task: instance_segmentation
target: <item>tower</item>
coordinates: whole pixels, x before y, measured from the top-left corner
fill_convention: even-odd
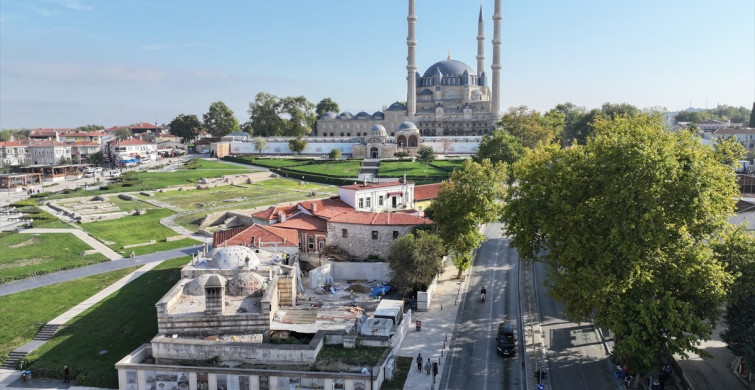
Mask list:
[[[415,49],[416,45],[415,32],[415,24],[417,19],[415,15],[415,5],[414,0],[409,0],[407,22],[408,20],[408,26],[407,49],[408,47],[407,64],[407,116],[410,118],[414,117],[416,113],[416,75],[417,67],[415,61]]]
[[[477,67],[476,71],[479,78],[484,71],[484,38],[484,26],[482,8],[481,4],[479,14],[478,23],[478,27],[477,42],[478,40],[477,49],[477,54],[476,58],[477,62]]]
[[[495,0],[495,5],[493,18],[494,24],[494,36],[492,41],[493,45],[493,62],[491,67],[492,71],[492,90],[491,113],[497,117],[500,115],[500,72],[501,68],[500,47],[502,42],[501,37],[501,22],[502,18],[501,11],[501,0]]]

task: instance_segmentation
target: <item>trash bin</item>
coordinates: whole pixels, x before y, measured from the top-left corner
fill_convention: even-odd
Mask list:
[[[421,331],[421,322],[422,321],[418,320],[416,322],[416,331]]]

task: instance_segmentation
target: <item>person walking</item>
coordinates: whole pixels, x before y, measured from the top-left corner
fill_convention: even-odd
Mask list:
[[[70,374],[68,366],[66,364],[63,369],[63,373],[64,379],[63,383],[68,383],[70,382],[69,378],[69,374]]]
[[[425,371],[427,376],[429,376],[431,371],[431,362],[430,358],[428,358],[425,364]]]
[[[416,359],[417,365],[419,371],[422,372],[422,369],[423,359],[421,355],[421,353],[419,353]]]
[[[433,378],[435,378],[437,376],[438,372],[438,364],[437,362],[433,362],[432,367],[433,374]]]

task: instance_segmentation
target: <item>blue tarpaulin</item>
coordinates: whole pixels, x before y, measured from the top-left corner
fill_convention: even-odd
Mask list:
[[[387,285],[382,285],[384,286],[377,286],[373,288],[371,292],[370,297],[374,297],[380,295],[384,295],[390,291],[391,290],[391,286]]]

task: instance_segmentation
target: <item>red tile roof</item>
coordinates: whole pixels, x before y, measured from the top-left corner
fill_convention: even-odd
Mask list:
[[[368,225],[412,225],[429,224],[433,223],[429,219],[405,213],[377,213],[353,211],[346,213],[342,213],[330,219],[327,222]]]
[[[362,184],[357,184],[351,185],[341,186],[338,188],[358,190],[361,189],[380,188],[393,186],[402,185],[401,181],[395,181],[393,182],[374,183]]]
[[[419,185],[415,185],[414,190],[414,200],[417,201],[431,200],[437,198],[442,183],[432,183],[434,184]]]
[[[274,206],[270,206],[269,208],[259,212],[252,214],[253,217],[270,221],[277,219],[278,213],[281,210],[287,218],[292,215],[299,211],[298,205],[294,204],[292,205]]]
[[[13,147],[24,146],[28,146],[29,143],[27,142],[13,141],[7,141],[5,142],[0,142],[0,147]]]
[[[71,145],[64,142],[46,140],[45,141],[41,141],[35,142],[29,144],[30,147],[66,147]]]
[[[162,127],[146,122],[142,122],[140,123],[134,124],[130,126],[127,127],[130,129],[138,129],[136,130],[143,129],[159,129]]]
[[[327,232],[327,222],[325,219],[315,216],[304,214],[299,214],[280,223],[273,225],[274,227],[301,230]]]
[[[260,241],[262,247],[285,246],[291,246],[298,247],[298,232],[294,230],[254,224],[254,225],[215,232],[213,235],[213,247],[220,247],[238,245],[251,246],[260,247]]]
[[[106,135],[104,132],[100,131],[95,131],[93,132],[78,132],[66,133],[65,136],[68,137],[101,137]]]
[[[69,144],[76,147],[83,146],[100,147],[101,145],[100,143],[91,141],[79,141],[70,143]]]
[[[345,212],[350,212],[354,210],[353,208],[341,200],[337,197],[298,202],[299,207],[305,210],[309,213],[322,218],[328,219]]]

